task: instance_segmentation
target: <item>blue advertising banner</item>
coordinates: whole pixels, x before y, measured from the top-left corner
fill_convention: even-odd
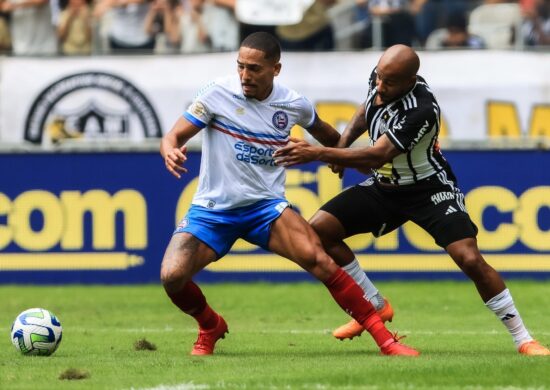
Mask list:
[[[179,181],[167,172],[157,152],[110,152],[106,153],[32,153],[0,154],[0,283],[157,283],[164,249],[179,219],[183,217],[196,189],[201,153],[191,151],[188,162],[189,173]],[[446,155],[459,179],[459,185],[466,195],[466,204],[472,218],[479,228],[479,246],[489,263],[509,276],[550,278],[550,151],[514,150],[510,151],[447,151]],[[408,223],[397,230],[377,239],[369,235],[360,235],[347,240],[364,269],[376,278],[464,278],[451,259],[434,243],[432,238],[415,225]],[[266,252],[243,241],[237,241],[229,255],[211,265],[196,277],[205,282],[260,280],[278,281],[311,280],[310,276],[288,260]],[[364,180],[366,176],[349,169],[342,181],[323,164],[313,163],[287,171],[287,199],[308,219],[320,206],[345,188]]]

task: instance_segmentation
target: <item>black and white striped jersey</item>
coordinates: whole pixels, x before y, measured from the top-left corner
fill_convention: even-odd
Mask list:
[[[381,168],[374,171],[374,176],[378,181],[401,185],[409,185],[443,171],[447,168],[447,163],[439,150],[438,139],[440,120],[440,108],[434,96],[426,82],[421,76],[417,76],[417,81],[413,88],[403,96],[387,104],[375,106],[374,101],[377,94],[376,85],[376,68],[371,74],[369,82],[369,92],[365,103],[366,113],[366,120],[371,145],[385,133],[398,150],[403,152]]]

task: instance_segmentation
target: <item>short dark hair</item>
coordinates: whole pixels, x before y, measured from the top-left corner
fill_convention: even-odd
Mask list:
[[[242,42],[240,46],[258,50],[263,51],[265,54],[264,58],[268,60],[272,60],[275,62],[279,62],[281,54],[281,49],[280,44],[276,37],[269,33],[265,32],[256,32],[247,36]]]
[[[466,15],[462,12],[458,11],[454,11],[449,14],[447,18],[447,28],[449,29],[453,29],[461,31],[466,31],[467,29],[467,22]]]

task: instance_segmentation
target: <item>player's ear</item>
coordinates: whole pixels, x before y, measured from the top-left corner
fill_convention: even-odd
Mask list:
[[[274,75],[277,76],[278,76],[281,70],[282,66],[283,65],[279,62],[275,64],[274,69]]]

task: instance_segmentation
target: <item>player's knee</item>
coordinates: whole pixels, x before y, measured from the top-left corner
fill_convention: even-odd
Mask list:
[[[458,265],[466,274],[471,275],[478,275],[483,273],[486,266],[487,265],[480,253],[476,251],[466,251],[460,255],[455,260]]]
[[[317,261],[317,252],[313,246],[312,245],[308,245],[304,247],[303,247],[299,255],[299,259],[298,259],[302,266],[307,270],[309,270],[316,265]]]
[[[191,276],[187,273],[183,267],[170,267],[165,264],[170,263],[165,260],[161,268],[160,278],[162,283],[164,287],[167,291],[177,290],[187,282],[191,280]]]
[[[328,257],[324,252],[320,246],[310,244],[302,247],[299,255],[296,261],[306,270],[310,272],[319,267],[323,267]]]

